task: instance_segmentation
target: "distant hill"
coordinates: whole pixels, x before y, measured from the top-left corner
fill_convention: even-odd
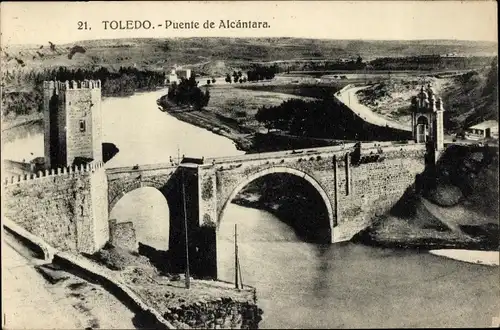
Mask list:
[[[71,44],[57,45],[49,41],[46,45],[19,45],[7,46],[2,49],[2,60],[7,69],[21,69],[55,67],[59,66],[92,68],[98,66],[106,66],[115,70],[122,66],[132,66],[156,70],[165,70],[175,64],[190,65],[210,75],[225,74],[228,69],[244,68],[252,61],[267,61],[305,59],[324,59],[351,58],[359,55],[367,61],[379,57],[396,57],[400,56],[456,54],[466,56],[489,56],[497,53],[497,42],[440,40],[397,41],[332,40],[285,38],[176,38],[174,39],[119,39],[79,41]],[[75,48],[81,51],[75,53]]]

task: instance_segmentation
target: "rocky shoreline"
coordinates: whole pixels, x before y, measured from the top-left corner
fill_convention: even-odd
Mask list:
[[[108,244],[96,254],[85,256],[91,260],[111,270],[114,274],[149,306],[153,308],[167,321],[177,328],[182,329],[204,329],[208,328],[231,329],[240,329],[257,328],[262,318],[263,311],[257,306],[257,296],[256,289],[248,285],[240,289],[235,289],[234,284],[217,280],[206,280],[194,278],[190,278],[190,289],[186,289],[184,274],[170,273],[169,268],[162,263],[161,265],[151,259],[151,255],[146,256],[141,253],[141,247],[138,252]]]
[[[397,249],[409,249],[413,250],[426,251],[438,249],[458,249],[469,250],[492,251],[498,251],[499,247],[498,243],[491,240],[479,237],[462,237],[445,235],[442,237],[435,235],[430,236],[424,235],[420,235],[416,232],[403,235],[386,235],[377,231],[377,228],[371,227],[355,236],[351,241],[357,243],[377,247]]]

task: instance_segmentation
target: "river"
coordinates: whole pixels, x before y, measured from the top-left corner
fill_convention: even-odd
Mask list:
[[[350,243],[321,246],[302,242],[290,227],[268,212],[231,204],[226,211],[218,233],[219,274],[222,280],[233,281],[234,249],[233,245],[234,223],[238,224],[238,237],[243,283],[257,287],[258,304],[264,311],[261,328],[292,328],[427,327],[466,327],[491,326],[493,317],[500,316],[498,268],[465,263],[421,252],[374,248]],[[163,92],[140,93],[126,98],[107,98],[102,102],[104,141],[114,143],[120,151],[105,167],[127,166],[167,161],[179,153],[194,157],[227,156],[241,154],[230,140],[207,131],[182,122],[157,109],[156,100]],[[109,216],[120,221],[134,221],[139,240],[159,248],[168,247],[168,206],[162,195],[153,188],[141,188],[124,196],[116,205]],[[31,130],[3,146],[3,157],[20,160],[43,156],[43,136],[39,130]]]

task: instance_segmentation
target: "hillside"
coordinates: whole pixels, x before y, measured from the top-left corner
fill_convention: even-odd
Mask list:
[[[454,77],[449,86],[443,91],[442,98],[445,103],[447,112],[445,118],[445,128],[451,131],[459,131],[477,123],[490,119],[498,120],[498,75],[496,58],[490,70],[486,70],[474,71],[460,76]]]
[[[295,66],[300,69],[313,68],[320,71],[343,61],[351,61],[359,56],[366,62],[378,57],[392,57],[447,54],[454,53],[467,58],[471,56],[484,56],[496,53],[497,44],[492,42],[453,41],[447,40],[393,41],[329,40],[285,38],[177,38],[173,39],[130,39],[86,40],[68,44],[58,45],[49,41],[43,45],[17,45],[3,46],[1,54],[2,67],[3,107],[2,113],[3,119],[12,122],[22,115],[34,116],[40,109],[40,88],[33,77],[48,79],[80,79],[84,76],[88,78],[99,79],[104,71],[109,81],[103,81],[103,96],[129,95],[138,90],[153,90],[163,83],[164,79],[160,75],[168,71],[175,64],[193,69],[197,74],[220,79],[228,73],[240,70],[244,71],[258,62],[275,63],[282,73],[293,67],[292,62],[299,63]],[[49,70],[60,70],[61,66],[70,70],[82,70],[70,76],[66,74],[46,75]],[[486,108],[484,118],[488,118],[492,104],[489,100],[484,103],[473,101],[475,106]],[[450,91],[449,100],[461,100]],[[460,107],[467,109],[462,103],[458,103]],[[454,65],[463,63],[458,59]],[[479,63],[483,63],[484,59],[479,58]],[[121,68],[128,68],[125,73]]]
[[[499,213],[498,160],[498,148],[493,147],[451,146],[446,151],[437,164],[435,175],[435,185],[426,185],[418,194],[408,191],[391,211],[376,220],[372,227],[357,237],[362,241],[373,244],[382,245],[425,248],[442,247],[467,248],[497,250],[499,246],[499,234],[498,217]]]
[[[406,124],[411,121],[410,110],[411,98],[417,94],[420,86],[424,83],[431,84],[436,94],[442,97],[445,106],[444,121],[444,129],[449,133],[456,133],[470,126],[486,120],[498,120],[498,73],[495,57],[490,68],[469,71],[465,73],[450,75],[444,74],[430,75],[423,77],[411,77],[386,79],[361,90],[357,93],[361,103],[367,105],[375,112]]]
[[[173,39],[120,39],[79,41],[71,44],[57,45],[49,42],[45,45],[22,45],[4,46],[2,50],[2,59],[7,69],[22,66],[22,68],[41,68],[62,66],[91,68],[97,66],[106,66],[117,70],[121,66],[133,66],[155,70],[162,70],[176,64],[199,66],[203,62],[202,69],[214,74],[226,74],[228,69],[243,68],[251,61],[270,61],[300,59],[330,59],[360,56],[367,60],[379,57],[449,54],[454,53],[470,56],[480,56],[496,54],[497,43],[489,42],[457,41],[446,40],[392,41],[330,40],[283,38],[177,38]]]

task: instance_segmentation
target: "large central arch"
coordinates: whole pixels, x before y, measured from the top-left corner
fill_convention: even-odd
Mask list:
[[[285,167],[271,167],[257,172],[248,176],[234,188],[229,196],[225,201],[218,213],[217,222],[217,231],[228,204],[232,201],[241,190],[250,183],[255,180],[266,175],[278,173],[284,173],[300,177],[306,181],[318,192],[322,199],[326,208],[329,222],[330,230],[333,234],[334,220],[334,214],[331,202],[323,187],[310,175],[302,171],[296,169]]]

